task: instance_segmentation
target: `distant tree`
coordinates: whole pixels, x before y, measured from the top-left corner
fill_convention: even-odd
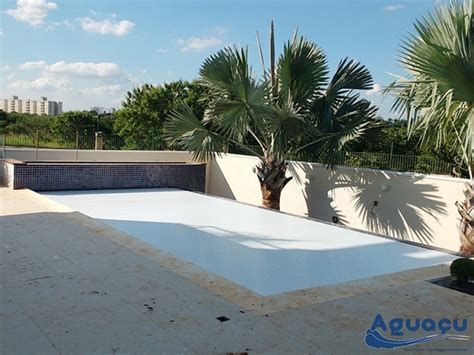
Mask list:
[[[51,116],[42,116],[20,113],[7,113],[3,111],[0,111],[0,132],[3,134],[8,134],[23,135],[34,136],[38,133],[42,136],[51,135],[51,128],[53,117]]]
[[[61,114],[61,115],[54,117],[52,128],[52,131],[56,134],[62,137],[71,137],[75,136],[76,132],[81,135],[85,135],[92,136],[96,128],[97,122],[96,115],[90,112],[84,111],[69,111]]]
[[[420,144],[423,140],[423,132],[417,130],[413,131],[409,131],[409,122],[404,119],[387,119],[377,118],[375,127],[371,129],[367,130],[366,134],[350,146],[351,151],[360,152],[366,152],[405,155],[422,155],[426,157],[431,157],[439,159],[450,164],[454,167],[450,174],[457,177],[469,177],[467,165],[459,151],[457,138],[454,132],[448,132],[445,141],[440,144],[436,143],[433,138],[429,138],[424,144]]]
[[[408,133],[408,124],[406,120],[396,119],[389,119],[387,120],[380,118],[375,119],[376,125],[371,129],[367,130],[366,134],[350,146],[351,151],[364,152],[388,153],[393,152],[393,154],[412,154],[416,155],[421,153],[421,149],[418,144],[421,134],[415,133],[409,136]]]
[[[163,149],[167,147],[167,144],[163,137],[163,125],[168,115],[182,103],[188,105],[196,116],[202,119],[204,112],[204,108],[207,95],[206,89],[194,82],[180,81],[176,81],[158,86],[154,86],[150,84],[145,84],[140,87],[135,88],[127,93],[122,103],[122,108],[115,113],[114,131],[125,139],[127,148],[144,149]]]
[[[102,132],[107,135],[111,135],[115,133],[114,130],[115,117],[115,113],[106,113],[98,114],[94,111],[92,111],[92,114],[95,115],[97,124],[96,128],[97,130]]]

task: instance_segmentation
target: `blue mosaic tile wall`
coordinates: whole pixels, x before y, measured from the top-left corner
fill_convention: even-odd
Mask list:
[[[206,164],[135,163],[131,164],[107,163],[26,163],[14,165],[13,189],[28,188],[35,191],[103,189],[142,188],[153,188],[160,187],[177,188],[192,191],[204,192],[205,188]]]

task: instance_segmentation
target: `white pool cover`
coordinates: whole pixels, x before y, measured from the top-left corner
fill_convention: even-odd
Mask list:
[[[455,256],[323,223],[275,212],[205,195],[173,189],[149,189],[145,190],[112,190],[57,192],[42,193],[53,200],[114,227],[158,248],[265,296],[301,289],[345,282],[368,277],[434,265],[451,261]]]

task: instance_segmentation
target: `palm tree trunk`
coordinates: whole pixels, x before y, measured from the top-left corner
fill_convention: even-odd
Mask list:
[[[256,168],[256,173],[260,183],[262,195],[262,206],[265,207],[276,210],[280,210],[280,199],[282,190],[293,177],[286,177],[285,175],[287,168],[287,164],[284,162],[277,162],[270,160],[266,160],[261,162]]]

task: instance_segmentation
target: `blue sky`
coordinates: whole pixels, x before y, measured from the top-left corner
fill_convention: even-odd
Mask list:
[[[1,57],[0,98],[6,98],[14,94],[24,98],[47,96],[52,100],[63,101],[65,109],[89,109],[92,105],[119,107],[121,99],[126,91],[147,81],[156,85],[167,81],[196,78],[202,61],[209,55],[228,44],[248,45],[254,69],[259,70],[260,64],[256,48],[255,31],[259,32],[265,47],[267,43],[269,22],[275,20],[277,49],[292,35],[297,26],[299,33],[319,44],[326,52],[332,71],[340,60],[346,56],[359,60],[369,68],[377,84],[367,97],[380,107],[380,115],[388,116],[391,100],[383,100],[378,89],[393,79],[388,73],[405,74],[397,62],[397,54],[402,37],[413,29],[413,21],[434,8],[436,0],[391,1],[377,0],[334,0],[292,1],[190,0],[158,1],[126,0],[2,0],[0,31]]]

